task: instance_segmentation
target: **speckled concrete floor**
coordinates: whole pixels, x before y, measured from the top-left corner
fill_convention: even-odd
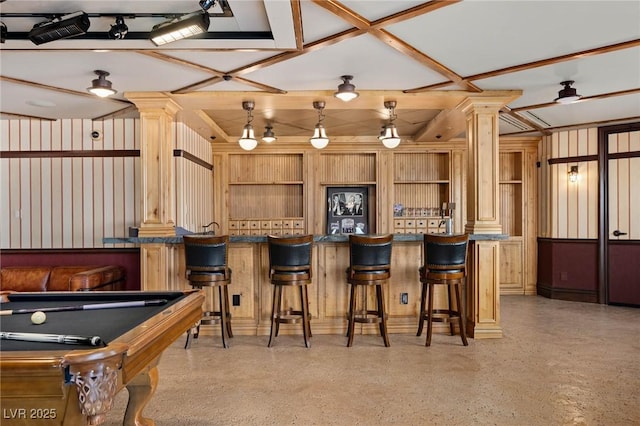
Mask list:
[[[384,348],[379,336],[358,336],[352,348],[346,348],[344,336],[314,336],[312,347],[305,350],[301,336],[280,336],[274,348],[267,348],[268,336],[236,336],[228,350],[220,349],[218,338],[203,335],[187,352],[182,348],[183,338],[167,349],[160,363],[160,385],[144,413],[161,426],[195,425],[531,425],[640,425],[640,309],[561,301],[532,296],[508,296],[501,299],[504,339],[471,341],[469,347],[463,347],[458,336],[434,335],[431,348],[424,347],[424,337],[391,334],[391,348]],[[120,392],[107,422],[108,426],[120,423],[126,400],[126,392]]]

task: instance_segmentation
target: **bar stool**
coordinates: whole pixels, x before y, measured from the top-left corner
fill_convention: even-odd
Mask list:
[[[426,346],[430,346],[432,334],[432,322],[438,322],[449,323],[451,335],[454,335],[454,322],[458,322],[461,338],[464,346],[468,345],[465,331],[464,298],[464,290],[466,278],[466,266],[468,239],[468,234],[458,235],[424,234],[423,244],[424,263],[419,269],[420,280],[422,284],[420,312],[417,336],[422,334],[424,321],[427,320],[427,331]],[[443,285],[447,286],[447,308],[433,309],[434,286]],[[452,289],[455,294],[455,309],[452,304]]]
[[[307,286],[311,284],[312,272],[311,264],[313,240],[313,235],[295,236],[278,236],[268,235],[269,260],[270,268],[269,275],[270,281],[273,285],[273,293],[270,336],[268,346],[271,347],[279,333],[279,327],[281,323],[291,324],[302,322],[305,347],[310,348],[311,328]],[[282,308],[283,296],[283,287],[299,287],[300,309]]]
[[[389,281],[390,276],[392,243],[393,236],[389,234],[380,236],[356,235],[349,235],[350,265],[347,270],[347,281],[351,286],[348,316],[347,347],[352,346],[355,327],[355,323],[378,323],[385,347],[390,347],[386,324],[387,316],[385,309],[384,297],[382,285]],[[367,288],[375,287],[376,310],[367,309]],[[363,300],[358,303],[358,288],[362,288]]]
[[[222,344],[225,349],[229,347],[229,338],[233,337],[231,326],[231,315],[229,307],[228,286],[231,281],[231,270],[227,265],[229,235],[218,236],[204,235],[184,235],[183,239],[185,251],[186,274],[191,286],[198,289],[209,287],[218,289],[218,311],[204,311],[201,319],[198,323],[193,338],[198,339],[201,324],[221,324],[221,330]],[[189,329],[184,349],[190,348],[192,330]]]

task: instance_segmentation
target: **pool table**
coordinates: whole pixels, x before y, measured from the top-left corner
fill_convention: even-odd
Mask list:
[[[56,307],[71,307],[95,304],[150,300],[156,301],[157,305],[133,307],[86,310],[69,310],[47,313],[46,321],[39,325],[32,324],[29,312],[0,317],[0,328],[2,332],[87,336],[99,336],[102,343],[98,346],[78,344],[38,342],[18,340],[0,340],[0,398],[2,414],[1,425],[97,425],[104,422],[117,393],[125,386],[130,394],[124,420],[124,425],[153,425],[153,420],[142,417],[143,409],[154,393],[158,380],[157,364],[164,350],[201,319],[204,294],[198,291],[173,292],[60,292],[3,294],[0,310],[11,310]]]

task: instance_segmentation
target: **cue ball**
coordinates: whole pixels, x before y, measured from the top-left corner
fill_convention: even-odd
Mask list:
[[[45,322],[46,320],[46,314],[41,311],[37,311],[32,314],[31,319],[32,323],[35,324],[41,324]]]

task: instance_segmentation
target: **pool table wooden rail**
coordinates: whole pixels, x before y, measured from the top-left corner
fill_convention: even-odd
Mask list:
[[[103,348],[75,350],[71,347],[66,350],[39,353],[35,351],[0,351],[0,396],[2,404],[2,424],[7,426],[28,425],[98,425],[104,423],[111,408],[115,394],[125,386],[130,394],[123,425],[154,425],[153,420],[142,417],[142,411],[155,392],[158,381],[157,365],[162,352],[201,319],[204,294],[198,291],[188,291],[188,296],[120,336]]]

